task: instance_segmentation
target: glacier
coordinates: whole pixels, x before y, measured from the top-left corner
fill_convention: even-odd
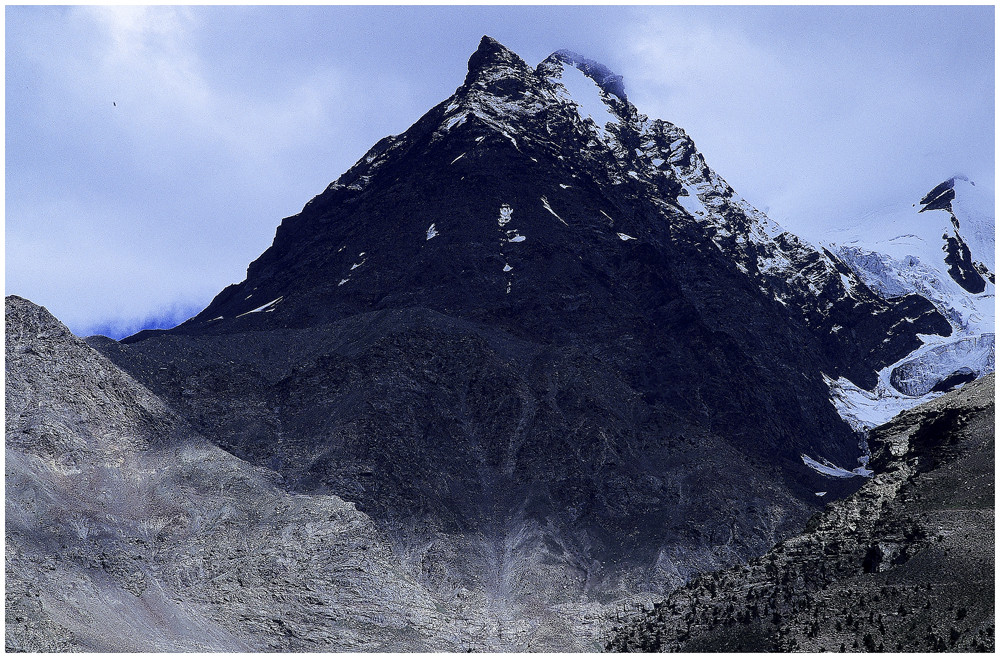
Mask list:
[[[993,192],[977,185],[967,177],[958,175],[938,185],[919,202],[867,213],[821,234],[817,242],[841,259],[864,284],[887,300],[915,293],[927,298],[953,327],[950,337],[919,335],[923,344],[898,362],[881,369],[877,386],[871,390],[861,389],[845,378],[827,379],[833,403],[842,417],[857,430],[866,430],[890,420],[896,414],[995,370],[995,219]],[[976,292],[953,270],[954,244],[965,245],[975,271],[982,279],[983,290]]]

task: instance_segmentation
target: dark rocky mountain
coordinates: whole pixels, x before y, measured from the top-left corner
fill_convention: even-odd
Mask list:
[[[995,651],[995,442],[994,374],[904,413],[872,433],[873,468],[879,473],[852,496],[832,503],[810,520],[805,533],[782,542],[763,556],[735,568],[700,576],[646,613],[617,629],[607,648],[620,651],[924,651]]]
[[[558,51],[534,69],[488,36],[471,58],[465,84],[403,134],[382,139],[358,163],[279,227],[273,245],[249,267],[246,281],[227,288],[201,313],[170,332],[176,335],[230,334],[259,328],[315,326],[373,310],[420,307],[492,325],[522,336],[607,338],[610,326],[622,324],[618,310],[636,305],[643,315],[662,299],[630,298],[671,275],[702,314],[722,312],[700,294],[702,286],[727,296],[762,295],[776,301],[809,329],[831,372],[848,375],[862,385],[874,378],[872,370],[892,362],[919,344],[914,333],[950,333],[951,329],[924,299],[914,294],[887,303],[867,289],[839,259],[805,244],[744,202],[705,162],[683,130],[661,120],[650,121],[625,99],[621,80],[604,67],[567,51]],[[158,332],[143,332],[122,342],[135,343]],[[644,274],[644,269],[657,269],[656,279]]]
[[[95,336],[90,343],[155,393],[211,441],[244,460],[280,473],[282,487],[298,493],[333,493],[355,503],[394,539],[400,559],[419,566],[420,584],[452,604],[464,596],[494,617],[490,647],[527,647],[563,632],[542,621],[550,614],[670,590],[694,573],[756,556],[800,526],[819,504],[818,489],[837,497],[858,488],[860,479],[831,478],[804,463],[858,464],[859,438],[830,405],[827,376],[874,384],[876,372],[919,346],[918,334],[950,333],[951,327],[926,299],[915,294],[884,301],[833,255],[800,242],[746,203],[704,163],[688,136],[674,125],[642,116],[627,100],[622,81],[603,66],[563,50],[533,68],[497,42],[484,37],[458,90],[399,136],[386,137],[296,216],[281,221],[273,245],[249,266],[246,281],[224,289],[203,312],[172,330],[142,332],[119,343]]]

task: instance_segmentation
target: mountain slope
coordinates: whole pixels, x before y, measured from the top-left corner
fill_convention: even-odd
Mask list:
[[[608,649],[653,651],[991,651],[995,650],[994,569],[994,375],[904,413],[872,433],[873,466],[880,474],[849,498],[833,502],[811,520],[805,533],[785,541],[745,566],[701,576],[654,607],[653,611],[618,629]]]
[[[74,336],[44,309],[18,297],[6,298],[6,647],[18,651],[138,651],[383,650],[460,648],[460,632],[446,612],[399,567],[388,544],[366,516],[336,496],[292,496],[273,486],[274,474],[248,465],[205,441],[153,395]]]

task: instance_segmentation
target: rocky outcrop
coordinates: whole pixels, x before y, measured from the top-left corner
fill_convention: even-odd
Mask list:
[[[903,414],[872,433],[874,478],[852,496],[831,503],[810,521],[805,533],[782,542],[762,557],[740,567],[701,576],[616,631],[606,648],[621,651],[994,651],[995,645],[994,572],[994,378],[993,374]]]

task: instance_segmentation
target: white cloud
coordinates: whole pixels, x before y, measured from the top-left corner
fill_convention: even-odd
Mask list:
[[[223,149],[231,159],[249,160],[255,166],[266,164],[275,152],[296,147],[329,128],[329,115],[344,94],[344,85],[332,67],[305,69],[299,79],[288,80],[279,93],[252,85],[234,86],[233,90],[215,87],[208,81],[207,63],[199,57],[196,46],[201,25],[189,7],[78,7],[83,29],[95,28],[99,33],[93,40],[94,50],[87,59],[67,52],[76,65],[66,86],[80,97],[107,106],[109,98],[118,105],[117,124],[134,137],[138,146],[171,147],[171,143],[208,140],[203,148]],[[148,139],[151,130],[170,133],[169,143]],[[185,143],[178,157],[185,157],[189,147]]]
[[[869,43],[857,35],[825,28],[828,15],[788,16],[790,24],[769,39],[738,16],[677,11],[665,16],[651,10],[623,42],[629,44],[633,69],[625,79],[631,98],[645,113],[671,121],[686,130],[710,163],[737,191],[789,229],[808,235],[818,225],[921,195],[958,170],[983,179],[993,179],[992,158],[981,146],[983,128],[992,132],[992,101],[979,91],[985,77],[975,64],[955,70],[928,66],[934,52],[922,37],[901,38],[899,26],[887,24],[887,43]]]
[[[86,333],[99,324],[130,325],[160,310],[203,305],[226,284],[243,279],[246,265],[269,245],[278,218],[295,212],[330,181],[331,172],[316,169],[312,178],[297,176],[287,163],[337,134],[336,111],[352,107],[341,74],[328,64],[302,68],[277,88],[233,82],[227,86],[198,51],[206,36],[197,14],[187,7],[78,7],[35,14],[17,24],[7,49],[15,51],[13,82],[8,76],[8,120],[19,128],[8,136],[7,243],[7,290],[45,304],[76,331]]]

